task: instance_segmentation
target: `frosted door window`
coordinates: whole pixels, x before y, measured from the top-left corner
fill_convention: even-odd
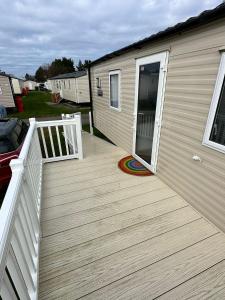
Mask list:
[[[155,116],[157,101],[158,87],[160,67],[160,62],[143,65],[139,66],[139,78],[138,101],[137,119],[136,134],[136,154],[145,161],[149,164],[151,164],[152,148],[153,142],[153,138],[155,122]]]
[[[110,75],[110,106],[114,108],[119,108],[119,74],[114,74]]]

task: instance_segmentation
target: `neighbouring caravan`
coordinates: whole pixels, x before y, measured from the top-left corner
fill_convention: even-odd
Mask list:
[[[0,105],[2,105],[6,107],[8,109],[14,108],[16,107],[15,104],[13,92],[12,84],[10,76],[5,74],[0,74]]]
[[[19,80],[19,83],[21,91],[22,91],[23,87],[24,89],[24,84],[25,80],[20,78],[16,78]]]
[[[46,88],[50,91],[52,91],[52,81],[48,79],[45,83],[44,83]]]
[[[155,173],[197,209],[225,231],[225,4],[223,3],[214,9],[210,10],[142,40],[100,58],[93,62],[90,67],[94,126],[114,143],[129,152],[138,160]]]
[[[13,94],[17,95],[21,95],[22,93],[23,84],[23,80],[15,77],[11,77],[11,82],[13,90]]]
[[[89,85],[88,76],[86,71],[76,71],[76,72],[59,75],[54,77],[50,78],[51,83],[52,93],[60,93],[61,98],[72,101],[76,103],[86,103],[90,102]]]
[[[35,90],[36,86],[37,88],[37,83],[34,81],[30,80],[26,80],[24,83],[24,87],[29,89],[30,91]]]

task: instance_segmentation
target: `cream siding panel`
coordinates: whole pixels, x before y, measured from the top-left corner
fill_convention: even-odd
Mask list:
[[[59,93],[60,91],[60,87],[57,88],[57,82],[61,84],[61,91],[63,99],[78,103],[83,103],[90,102],[89,86],[88,75],[84,76],[83,76],[76,78],[74,78],[51,80],[52,84],[52,93]],[[65,81],[65,86],[64,84]]]
[[[26,87],[30,90],[35,90],[35,88],[37,85],[37,83],[36,82],[31,80],[28,80],[24,82],[24,86],[26,89]]]
[[[48,79],[46,82],[46,86],[48,90],[52,91],[52,85],[53,81]]]
[[[157,175],[172,187],[192,205],[222,229],[225,230],[225,155],[202,145],[202,141],[219,65],[221,57],[219,51],[220,47],[224,46],[225,26],[225,20],[221,20],[176,36],[152,43],[138,50],[134,50],[122,55],[98,64],[91,68],[94,115],[95,126],[104,134],[115,143],[131,153],[132,152],[133,134],[132,128],[133,122],[135,83],[135,59],[170,49],[164,106],[158,158]],[[121,69],[121,112],[114,111],[109,108],[109,92],[108,71],[117,69]],[[103,97],[97,96],[96,80],[98,76],[101,80],[103,93]],[[193,155],[201,156],[202,162],[197,162],[192,160]]]
[[[64,99],[69,100],[74,102],[78,102],[77,101],[76,93],[77,95],[75,80],[74,78],[70,78],[70,79],[63,79],[62,82],[62,95]],[[63,81],[65,80],[65,88],[63,82]],[[69,84],[69,80],[70,82],[70,87]]]
[[[21,94],[21,90],[19,80],[15,78],[10,79],[12,80],[12,85],[14,94]]]
[[[76,78],[78,90],[78,98],[79,103],[85,103],[90,102],[89,84],[88,76],[89,75],[84,75],[86,76],[83,76]]]
[[[54,93],[59,93],[60,90],[59,87],[57,89],[57,82],[59,82],[59,80],[50,80],[52,89],[51,92]]]
[[[0,85],[2,92],[2,94],[0,94],[0,105],[2,105],[6,107],[7,108],[15,107],[15,103],[14,100],[10,83],[9,78],[5,76],[1,76],[0,74]]]

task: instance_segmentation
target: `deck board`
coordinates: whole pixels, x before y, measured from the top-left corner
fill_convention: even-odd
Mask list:
[[[76,160],[47,164],[44,169],[44,184],[42,210],[42,227],[43,237],[41,243],[39,299],[46,299],[119,299],[152,299],[158,297],[165,299],[174,299],[174,295],[179,295],[178,299],[188,298],[188,289],[192,287],[192,295],[197,299],[198,295],[204,295],[205,291],[204,287],[208,281],[206,277],[213,278],[213,270],[215,270],[215,280],[208,285],[215,288],[215,294],[211,290],[211,295],[224,295],[225,286],[224,273],[221,266],[224,266],[225,254],[225,236],[218,229],[204,218],[179,196],[156,176],[144,177],[138,177],[125,174],[118,169],[117,164],[119,159],[126,155],[125,151],[111,144],[92,136],[85,134],[84,141],[85,159],[81,161]]]
[[[193,299],[197,300],[206,299],[206,298],[212,300],[225,299],[225,261],[222,261],[213,266],[200,274],[189,280],[158,298],[158,299],[163,300],[168,300],[181,299],[185,300],[189,299]]]
[[[60,274],[65,273],[80,267],[86,264],[110,255],[114,253],[125,249],[149,239],[153,238],[197,220],[201,217],[193,210],[189,206],[169,213],[123,229],[76,246],[69,248],[64,251],[60,251],[50,255],[41,258],[41,282]]]
[[[132,274],[114,282],[95,292],[84,298],[85,300],[96,299],[108,299],[112,300],[123,299],[154,299],[169,290],[193,277],[212,266],[216,263],[224,258],[224,241],[220,233],[209,238],[199,242],[181,251],[176,252],[171,256],[165,258]],[[58,297],[67,293],[68,299],[73,299],[73,294],[76,295],[77,291],[73,290],[73,285],[69,285],[57,290]]]
[[[98,226],[94,222],[100,220],[133,210],[146,206],[146,210],[150,204],[155,203],[163,199],[172,198],[176,194],[170,189],[166,187],[154,190],[150,192],[140,194],[140,198],[136,197],[136,196],[113,202],[93,208],[88,208],[88,207],[84,210],[76,213],[72,213],[68,216],[59,217],[48,221],[42,222],[42,230],[43,236],[46,236],[84,225],[88,223],[93,223],[93,226]],[[173,199],[170,200],[173,201]]]
[[[103,205],[109,204],[113,202],[129,198],[130,197],[135,197],[142,194],[143,192],[146,193],[167,186],[155,177],[154,177],[154,184],[148,185],[146,187],[146,183],[135,185],[128,188],[119,189],[116,191],[110,192],[87,198],[62,204],[58,207],[59,205],[48,208],[42,209],[42,222],[56,218],[72,214],[73,213],[80,212],[84,210],[97,207]]]

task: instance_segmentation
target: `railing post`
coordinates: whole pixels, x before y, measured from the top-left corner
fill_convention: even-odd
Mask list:
[[[35,123],[36,121],[36,119],[34,118],[29,118],[30,125],[31,123]]]
[[[75,112],[73,117],[78,116],[80,117],[80,122],[81,130],[82,132],[82,116],[81,112],[77,112],[76,114]]]
[[[90,130],[90,134],[93,135],[93,131],[92,120],[92,115],[90,110],[89,113],[89,124]]]
[[[78,157],[79,159],[83,159],[83,152],[82,139],[81,122],[81,117],[78,115],[74,115],[76,121],[77,119],[76,126],[76,135],[77,141],[78,153]]]

